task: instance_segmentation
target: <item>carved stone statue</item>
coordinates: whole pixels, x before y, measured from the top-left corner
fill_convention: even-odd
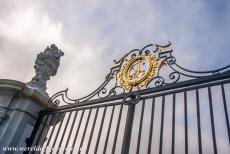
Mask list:
[[[34,66],[36,74],[28,84],[30,86],[40,88],[40,89],[45,91],[47,89],[46,87],[46,83],[50,78],[50,76],[52,76],[56,75],[58,67],[59,67],[60,63],[60,58],[65,54],[60,50],[59,50],[57,46],[53,44],[49,47],[49,45],[45,50],[45,51],[38,54]]]

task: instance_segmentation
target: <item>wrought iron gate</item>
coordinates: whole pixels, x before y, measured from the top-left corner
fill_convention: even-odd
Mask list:
[[[230,153],[230,127],[229,123],[230,97],[230,65],[217,70],[201,72],[187,70],[177,64],[175,57],[172,56],[172,50],[169,49],[171,44],[170,43],[164,46],[153,44],[147,46],[140,50],[136,49],[131,51],[118,61],[114,61],[115,65],[105,79],[104,83],[92,93],[85,97],[78,99],[70,99],[67,94],[68,89],[59,92],[51,97],[50,103],[55,103],[58,107],[42,111],[30,138],[27,145],[29,147],[34,146],[43,147],[41,153],[49,151],[53,153],[85,153],[90,154],[97,153],[101,154],[116,153],[129,154],[138,153],[142,154],[147,153]]]

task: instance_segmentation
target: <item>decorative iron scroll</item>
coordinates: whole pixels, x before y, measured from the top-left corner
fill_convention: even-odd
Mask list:
[[[174,83],[185,80],[210,76],[222,73],[230,70],[230,65],[222,68],[210,71],[193,71],[186,69],[182,67],[176,63],[176,58],[172,54],[171,43],[170,41],[167,45],[150,44],[141,49],[135,49],[130,51],[126,54],[119,60],[114,60],[115,65],[111,68],[109,73],[106,77],[104,82],[94,91],[90,94],[84,97],[76,99],[72,99],[67,96],[68,89],[58,92],[51,97],[50,101],[51,101],[59,106],[60,100],[67,104],[71,104],[109,96],[121,94],[128,92],[135,91],[142,89],[151,88],[162,86]]]

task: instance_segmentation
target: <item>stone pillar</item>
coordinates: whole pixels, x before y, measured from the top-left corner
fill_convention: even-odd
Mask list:
[[[17,81],[12,80],[0,79],[0,154],[5,153],[24,153],[18,148],[26,146],[26,140],[31,134],[37,119],[39,116],[39,111],[43,111],[48,107],[49,97],[46,91],[46,83],[50,78],[50,76],[56,75],[58,68],[60,64],[60,58],[65,54],[60,50],[58,49],[56,45],[52,44],[51,46],[46,48],[44,52],[40,52],[37,56],[34,67],[35,69],[35,75],[30,82],[24,83]],[[10,149],[5,148],[10,148],[14,151],[9,151]],[[8,152],[4,152],[5,149]]]
[[[21,147],[26,146],[26,141],[25,143],[26,138],[30,137],[33,128],[37,120],[39,111],[46,109],[48,106],[49,96],[45,93],[35,88],[30,87],[25,84],[18,81],[10,80],[0,79],[0,149],[0,153],[4,153],[3,147]],[[21,152],[15,152],[8,152],[11,153],[23,153]]]

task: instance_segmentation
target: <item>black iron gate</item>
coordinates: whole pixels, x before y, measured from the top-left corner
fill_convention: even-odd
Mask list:
[[[216,70],[203,72],[189,71],[176,64],[176,60],[172,55],[172,50],[168,50],[170,44],[163,46],[151,44],[140,50],[136,49],[131,51],[118,61],[115,61],[115,65],[107,76],[105,81],[101,86],[88,96],[78,99],[70,99],[67,95],[68,89],[58,92],[51,98],[50,102],[59,105],[59,107],[42,111],[30,138],[28,141],[28,147],[37,147],[40,153],[85,153],[90,154],[97,153],[101,154],[116,153],[129,154],[138,153],[142,154],[147,153],[230,153],[230,127],[229,123],[230,87],[230,75],[229,66]],[[31,153],[37,152],[31,150]]]

